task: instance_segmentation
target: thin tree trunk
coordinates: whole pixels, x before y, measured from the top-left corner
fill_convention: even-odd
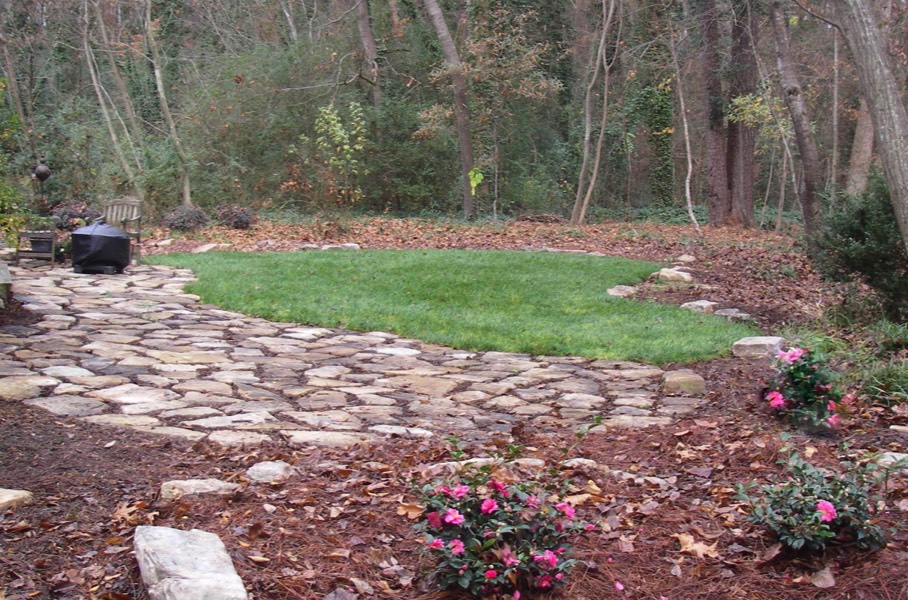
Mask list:
[[[124,172],[131,187],[141,196],[134,172],[131,167],[122,148],[115,126],[108,110],[104,92],[101,85],[96,68],[94,56],[89,39],[89,24],[90,18],[88,0],[83,0],[83,50],[92,85],[97,97],[101,113],[111,139],[113,151]]]
[[[280,0],[280,6],[288,26],[288,30],[291,41],[295,44],[298,40],[298,31],[292,9],[292,3],[285,0]]]
[[[752,227],[754,223],[754,188],[753,184],[755,160],[754,155],[756,136],[756,127],[741,121],[728,123],[727,154],[727,166],[731,196],[731,219],[735,224],[745,227]],[[757,74],[754,50],[757,44],[756,38],[758,29],[754,11],[747,0],[735,0],[732,30],[732,53],[730,61],[732,72],[729,78],[729,97],[735,98],[756,93]]]
[[[116,61],[108,35],[99,0],[94,0],[93,4],[96,17],[97,28],[100,33],[105,52],[108,58],[110,71],[131,132],[132,139],[138,147],[142,147],[143,133],[136,114],[132,97],[128,90]],[[142,166],[140,161],[138,165]]]
[[[680,114],[682,121],[686,160],[687,167],[684,186],[686,203],[688,214],[698,234],[701,234],[700,226],[693,209],[693,202],[691,190],[691,183],[693,171],[693,162],[689,127],[683,84],[682,73],[670,20],[669,21],[669,43],[676,80],[676,86],[678,95]]]
[[[776,221],[775,226],[775,232],[781,232],[783,224],[783,220],[786,196],[788,168],[789,163],[791,159],[790,155],[784,154],[782,158],[782,166],[779,183],[779,189]],[[796,187],[796,180],[794,184]]]
[[[812,255],[816,253],[816,236],[818,231],[819,207],[819,194],[821,178],[819,154],[813,136],[805,99],[792,61],[787,29],[787,23],[780,0],[773,0],[770,5],[772,26],[775,38],[775,48],[783,99],[790,114],[801,159],[803,174],[800,197],[804,229],[808,253]]]
[[[833,30],[833,74],[832,107],[832,144],[829,173],[829,177],[827,188],[834,198],[838,183],[839,157],[839,90],[840,86],[839,81],[840,77],[839,60],[839,34],[837,30]]]
[[[867,102],[874,128],[876,141],[896,218],[904,246],[908,249],[908,149],[908,112],[901,96],[899,86],[890,62],[886,47],[873,14],[871,4],[865,0],[835,0],[834,4],[840,27],[853,56],[863,95]]]
[[[718,11],[714,0],[698,0],[698,19],[703,41],[703,67],[705,102],[708,111],[706,137],[707,185],[708,221],[711,226],[723,226],[729,223],[731,213],[731,196],[728,184],[728,166],[726,160],[726,129],[724,103],[720,77],[721,65],[719,56],[720,38],[718,23]]]
[[[397,0],[388,0],[391,23],[392,36],[397,39],[403,38],[404,34],[402,23],[400,19]]]
[[[594,75],[588,88],[590,94],[595,81],[595,75],[601,64],[602,72],[602,86],[599,130],[595,147],[595,155],[592,161],[592,167],[589,179],[585,184],[582,178],[583,170],[581,168],[581,178],[578,184],[578,191],[570,223],[573,227],[582,224],[585,220],[598,179],[601,163],[605,137],[605,132],[608,118],[610,93],[610,77],[612,64],[617,57],[617,50],[610,63],[606,50],[606,43],[617,11],[618,14],[619,28],[618,38],[620,42],[620,35],[621,9],[619,0],[602,0],[602,27],[596,60]],[[588,126],[591,115],[586,117]],[[587,147],[583,151],[587,154]],[[585,144],[589,143],[585,138]]]
[[[848,195],[858,195],[863,193],[866,189],[873,158],[874,138],[873,124],[866,100],[862,96],[860,102],[853,140],[852,144],[845,190]]]
[[[31,126],[22,101],[19,88],[16,68],[9,51],[7,38],[0,32],[0,46],[2,49],[4,65],[10,97],[21,125],[21,130],[30,149],[32,154],[32,159],[37,158],[37,153],[31,133]]]
[[[182,203],[186,206],[192,206],[191,193],[191,185],[188,160],[183,148],[175,123],[170,110],[163,79],[160,55],[155,39],[151,17],[151,0],[146,0],[145,9],[145,23],[146,39],[151,55],[151,60],[163,118],[168,127],[171,139],[180,164],[181,174]]]
[[[357,18],[359,33],[366,63],[368,76],[367,81],[371,84],[372,88],[373,105],[378,108],[381,103],[382,91],[380,83],[380,77],[378,61],[378,52],[376,43],[372,28],[368,0],[358,0],[358,18]]]
[[[442,12],[437,0],[422,0],[425,9],[440,41],[452,84],[454,95],[454,111],[460,151],[463,204],[464,215],[468,220],[476,217],[474,201],[469,175],[473,168],[473,157],[471,123],[471,118],[468,105],[467,83],[462,63]]]

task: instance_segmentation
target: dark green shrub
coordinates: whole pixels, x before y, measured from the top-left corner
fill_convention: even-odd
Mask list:
[[[234,204],[228,204],[218,208],[216,212],[216,220],[218,224],[234,229],[243,230],[251,228],[256,218],[255,212],[250,208],[241,206]]]
[[[209,216],[200,208],[190,205],[181,205],[163,217],[163,225],[173,230],[184,232],[191,232],[203,228],[209,224],[210,220]]]
[[[877,176],[873,178],[866,193],[860,197],[849,198],[841,209],[827,216],[825,230],[820,239],[820,254],[817,265],[823,274],[837,280],[845,280],[856,276],[879,293],[883,308],[888,317],[897,321],[908,320],[908,255],[900,237],[888,190],[882,178]]]

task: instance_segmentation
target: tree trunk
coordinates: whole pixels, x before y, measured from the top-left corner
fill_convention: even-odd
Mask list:
[[[728,123],[727,154],[727,167],[731,200],[731,222],[744,227],[752,227],[754,223],[754,153],[756,137],[756,131],[754,126],[741,121]],[[756,93],[757,73],[754,50],[757,45],[757,23],[753,9],[749,4],[749,0],[735,0],[732,30],[732,46],[730,62],[732,71],[729,80],[729,98],[735,98]]]
[[[691,145],[691,141],[681,67],[678,56],[678,51],[676,47],[674,30],[669,19],[669,38],[668,42],[675,74],[680,113],[682,124],[686,163],[686,171],[684,188],[685,192],[685,198],[688,215],[698,234],[702,234],[699,223],[694,212],[691,188],[691,183],[693,172],[693,157]]]
[[[124,172],[131,187],[141,196],[141,192],[132,169],[122,148],[117,131],[107,107],[105,96],[97,71],[93,52],[90,43],[89,31],[90,27],[90,16],[88,0],[83,0],[83,50],[87,67],[92,85],[98,100],[101,113],[111,139],[113,149],[119,163]]]
[[[808,253],[813,256],[816,251],[816,237],[818,230],[819,209],[819,192],[822,178],[818,151],[814,140],[806,104],[799,81],[793,65],[788,37],[787,23],[780,0],[773,0],[770,5],[771,18],[775,41],[775,49],[783,98],[791,118],[800,155],[803,171],[803,177],[800,192],[801,208]]]
[[[37,158],[37,154],[32,135],[30,123],[23,104],[19,89],[16,69],[8,48],[8,41],[5,35],[0,32],[0,47],[2,47],[3,58],[10,98],[20,122],[21,128],[27,144],[32,152],[32,159]]]
[[[357,5],[358,13],[357,19],[360,38],[363,49],[365,61],[367,66],[367,81],[371,84],[372,88],[373,106],[380,107],[382,92],[379,76],[378,53],[377,47],[371,24],[369,5],[367,0],[359,0]]]
[[[908,250],[908,151],[908,110],[902,100],[898,84],[891,66],[885,45],[872,12],[872,8],[866,0],[835,0],[833,4],[840,27],[853,56],[863,95],[867,102],[875,134],[876,141],[901,237]]]
[[[873,159],[874,135],[873,122],[866,101],[862,95],[860,102],[849,161],[849,165],[845,191],[850,195],[857,195],[865,193]]]
[[[154,27],[151,17],[151,6],[152,0],[146,0],[145,9],[145,23],[146,39],[150,52],[155,81],[160,103],[162,115],[168,127],[171,139],[180,164],[181,176],[182,202],[184,206],[192,206],[191,193],[191,185],[188,160],[179,137],[175,123],[170,110],[163,79],[160,55],[154,35]]]
[[[397,0],[388,0],[391,23],[392,36],[397,39],[403,38],[404,34],[403,26],[399,15],[399,11],[397,3]]]
[[[714,0],[697,0],[698,19],[704,46],[703,51],[703,69],[705,100],[708,112],[707,119],[706,143],[707,177],[706,182],[709,226],[722,226],[728,224],[731,214],[731,196],[728,184],[728,172],[725,148],[726,135],[725,127],[724,100],[720,77],[721,67],[719,55],[720,39],[718,24],[718,11]]]
[[[473,168],[473,158],[471,124],[471,119],[468,104],[467,82],[459,55],[437,0],[421,0],[439,39],[448,69],[452,84],[454,96],[454,111],[460,151],[463,201],[463,209],[466,219],[474,219],[476,215],[474,200],[469,175]]]

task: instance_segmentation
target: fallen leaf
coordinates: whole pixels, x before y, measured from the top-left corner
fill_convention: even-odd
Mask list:
[[[694,419],[694,423],[697,425],[706,428],[716,428],[718,424],[717,422],[701,420]]]
[[[633,553],[635,550],[634,545],[632,541],[623,535],[619,537],[617,544],[620,552],[627,553]]]
[[[673,535],[679,540],[681,547],[681,551],[689,553],[694,555],[698,558],[704,558],[704,556],[708,556],[712,558],[720,558],[716,550],[717,542],[710,546],[700,542],[696,542],[692,535],[685,533]]]
[[[350,557],[351,551],[347,549],[336,549],[325,555],[326,558],[341,558],[346,559]]]
[[[422,506],[417,504],[407,504],[403,503],[398,505],[397,510],[397,514],[401,516],[405,516],[409,519],[414,520],[418,518],[423,514],[424,510]]]
[[[810,575],[810,581],[814,586],[825,589],[834,587],[836,584],[835,578],[830,567],[827,567]]]
[[[804,453],[806,458],[810,458],[817,452],[817,448],[811,446],[807,446],[804,451]]]
[[[582,493],[584,494],[580,494],[564,497],[563,501],[574,506],[579,506],[583,504],[591,498],[591,495],[587,493]]]
[[[687,430],[683,430],[679,431],[673,433],[674,436],[678,437],[682,437],[689,434],[690,430],[685,429]]]
[[[900,511],[904,512],[908,512],[908,499],[903,499],[898,503],[898,507]]]
[[[247,558],[251,561],[255,563],[261,564],[265,563],[270,562],[270,559],[266,557],[258,555],[247,555]]]
[[[767,549],[759,559],[759,562],[764,563],[768,562],[772,560],[781,553],[782,545],[779,543],[777,543]]]
[[[375,594],[375,590],[372,585],[365,581],[357,578],[348,577],[346,580],[353,584],[357,592],[363,594],[370,595],[370,596]]]
[[[704,467],[692,467],[684,470],[685,472],[703,478],[709,478],[713,472],[712,468]]]

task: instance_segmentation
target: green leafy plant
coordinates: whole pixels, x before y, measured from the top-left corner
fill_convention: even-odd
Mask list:
[[[876,514],[882,505],[882,499],[870,496],[872,489],[887,478],[892,469],[905,468],[899,462],[886,468],[880,468],[874,460],[863,463],[842,462],[843,471],[839,472],[818,468],[800,457],[793,449],[779,463],[787,466],[787,474],[784,479],[761,487],[759,497],[749,495],[757,484],[736,485],[737,497],[751,507],[749,520],[758,525],[765,526],[776,535],[781,543],[793,550],[822,550],[830,543],[853,544],[862,549],[876,549],[885,545],[885,532],[878,524]]]
[[[777,374],[764,397],[770,408],[797,425],[818,426],[828,428],[838,427],[846,407],[841,401],[842,396],[833,384],[833,373],[827,368],[824,360],[804,348],[794,347],[778,354],[776,365]]]
[[[432,576],[442,589],[460,588],[474,597],[519,599],[522,593],[533,591],[547,592],[561,588],[577,561],[571,557],[572,541],[596,527],[576,518],[574,506],[563,499],[569,484],[550,469],[528,479],[520,479],[498,465],[467,462],[456,474],[423,486],[419,491],[419,502],[425,509],[422,521],[414,527],[424,538],[426,551],[436,558],[437,564]],[[504,459],[519,455],[519,448],[510,446]],[[463,456],[455,445],[454,457]]]

